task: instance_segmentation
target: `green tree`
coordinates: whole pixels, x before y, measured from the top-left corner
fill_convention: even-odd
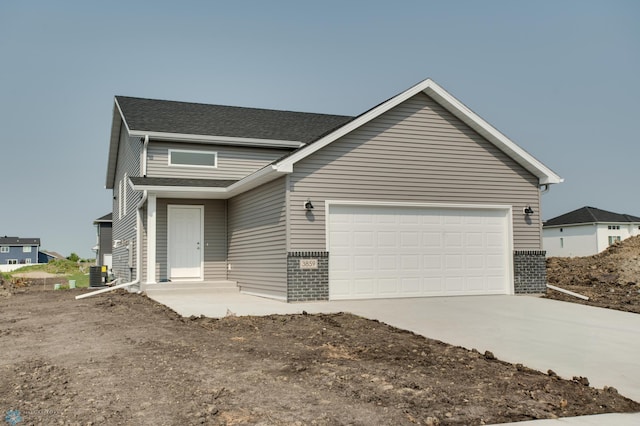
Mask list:
[[[76,262],[80,259],[78,255],[77,254],[72,252],[67,258],[67,259],[71,261]]]

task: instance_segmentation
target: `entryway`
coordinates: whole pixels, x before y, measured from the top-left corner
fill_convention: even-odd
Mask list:
[[[203,280],[203,250],[204,206],[180,205],[168,205],[167,258],[168,263],[167,268],[169,279],[173,281],[184,281]]]

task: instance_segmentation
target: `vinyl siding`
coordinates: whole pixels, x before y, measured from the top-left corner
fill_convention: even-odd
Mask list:
[[[128,177],[140,175],[140,162],[142,147],[142,139],[129,137],[124,126],[121,130],[118,157],[115,175],[115,182],[113,192],[113,240],[120,240],[120,246],[113,248],[113,270],[116,277],[120,278],[125,282],[134,280],[136,273],[135,269],[136,263],[136,207],[142,197],[141,193],[133,191],[130,185],[120,183],[125,181],[125,172]],[[126,192],[126,209],[123,208],[123,215],[120,216],[119,202],[124,202],[125,194],[120,192],[123,187]],[[128,267],[129,255],[127,248],[131,242],[130,248],[133,252],[132,259],[132,269]]]
[[[222,179],[240,179],[261,168],[275,160],[287,154],[290,150],[260,148],[238,147],[219,145],[174,143],[151,141],[148,146],[147,177],[193,178]],[[217,168],[179,167],[168,165],[168,153],[169,149],[217,152]]]
[[[273,297],[286,298],[287,264],[285,206],[285,178],[283,177],[228,200],[229,262],[231,266],[228,279],[236,281],[242,290]]]
[[[514,249],[541,249],[540,198],[537,178],[422,92],[296,164],[288,186],[290,205],[290,250],[326,250],[324,201],[328,199],[397,202],[496,204],[513,206]],[[315,208],[309,218],[301,206],[307,198],[311,199]],[[536,213],[527,222],[521,210],[530,204]]]
[[[112,223],[98,223],[99,231],[99,243],[98,241],[99,249],[99,265],[104,265],[104,258],[105,254],[112,254]]]
[[[227,243],[226,226],[226,200],[200,200],[178,199],[157,199],[156,222],[157,229],[156,238],[156,281],[159,282],[168,279],[167,262],[167,255],[168,205],[195,205],[204,206],[204,281],[226,280],[227,274],[227,256],[226,247]]]

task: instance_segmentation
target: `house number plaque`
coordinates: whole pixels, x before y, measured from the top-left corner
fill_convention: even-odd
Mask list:
[[[318,269],[318,259],[300,259],[300,266],[299,264],[300,269]]]

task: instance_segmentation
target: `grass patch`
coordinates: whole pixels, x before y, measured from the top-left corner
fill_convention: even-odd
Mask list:
[[[70,280],[76,280],[76,287],[89,287],[89,266],[93,265],[89,263],[79,263],[65,259],[55,259],[46,264],[41,264],[25,266],[8,273],[3,273],[2,276],[5,280],[11,280],[14,273],[17,274],[37,271],[41,271],[53,274],[61,275]]]

